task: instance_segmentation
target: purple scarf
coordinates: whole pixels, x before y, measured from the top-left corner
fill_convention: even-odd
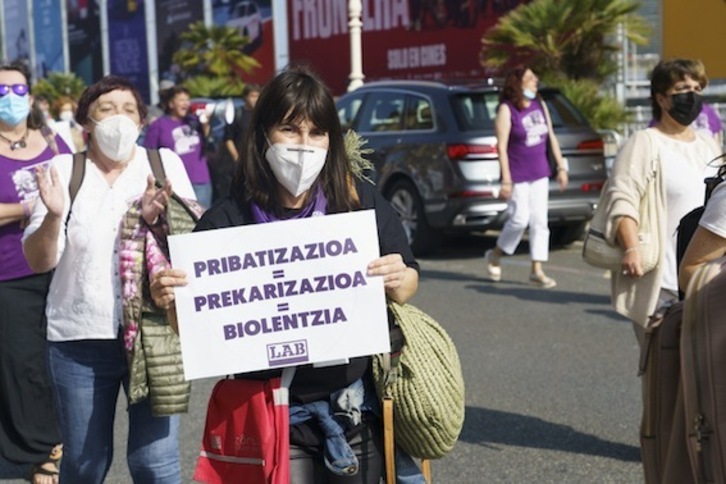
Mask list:
[[[327,201],[322,190],[318,187],[310,202],[301,210],[293,216],[283,219],[285,220],[305,218],[313,216],[321,216],[327,214]],[[253,201],[251,204],[251,212],[256,223],[263,223],[272,222],[280,220],[275,215],[264,210]]]

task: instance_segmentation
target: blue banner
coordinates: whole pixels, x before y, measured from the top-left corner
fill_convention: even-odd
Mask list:
[[[103,74],[100,21],[98,2],[94,0],[66,0],[69,52],[70,50],[70,69],[88,85],[100,80]]]
[[[61,4],[56,0],[33,0],[33,14],[36,60],[34,71],[35,78],[44,78],[52,71],[64,72],[62,27],[61,22]]]
[[[108,12],[108,25],[110,70],[111,74],[118,75],[126,78],[134,84],[140,92],[146,103],[150,102],[149,74],[146,35],[144,0],[109,0],[107,4]]]
[[[7,59],[12,62],[17,61],[29,61],[29,30],[27,0],[5,0],[4,5],[5,27],[5,40],[7,47]]]

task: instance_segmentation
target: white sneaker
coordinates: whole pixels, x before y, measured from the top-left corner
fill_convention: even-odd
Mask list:
[[[501,280],[502,272],[501,265],[495,265],[491,263],[493,252],[493,248],[486,251],[484,256],[486,264],[486,269],[489,277],[491,281],[497,282]]]

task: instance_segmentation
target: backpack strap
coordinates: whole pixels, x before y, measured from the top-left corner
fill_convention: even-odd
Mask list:
[[[165,172],[161,158],[160,153],[158,149],[150,149],[146,149],[148,159],[151,166],[152,173],[158,182],[163,185],[166,179]]]
[[[74,201],[83,181],[85,174],[86,151],[73,153],[73,159],[72,172],[69,184],[69,189],[71,208]],[[69,217],[70,215],[70,208],[69,210]]]

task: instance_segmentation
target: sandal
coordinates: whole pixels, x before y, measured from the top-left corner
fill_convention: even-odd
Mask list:
[[[501,265],[495,265],[491,262],[493,254],[493,248],[486,251],[484,256],[486,264],[486,269],[489,277],[491,281],[497,282],[501,280],[502,272]]]
[[[52,450],[48,457],[43,461],[33,466],[31,470],[30,482],[36,484],[43,481],[38,480],[38,477],[45,476],[51,477],[53,483],[59,483],[59,466],[63,455],[62,444],[57,444]]]
[[[546,289],[552,288],[557,286],[557,282],[554,279],[549,277],[543,273],[532,273],[529,279],[531,284],[541,288]]]

